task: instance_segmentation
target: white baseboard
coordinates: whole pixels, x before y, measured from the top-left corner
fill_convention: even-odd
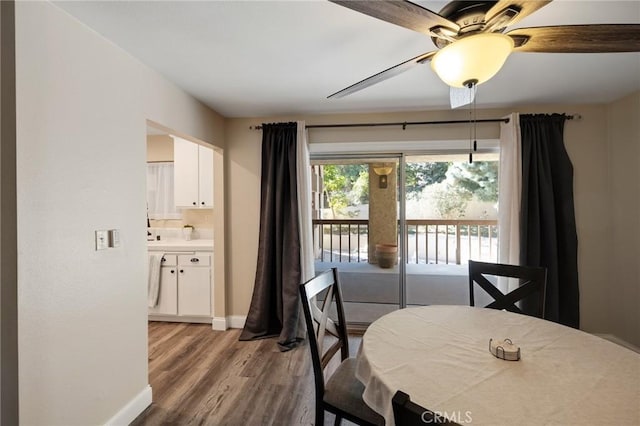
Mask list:
[[[127,426],[152,403],[152,389],[150,385],[147,385],[143,390],[130,401],[111,418],[104,424],[108,426]]]
[[[610,334],[595,333],[593,334],[604,339],[610,341],[619,345],[627,348],[637,353],[640,353],[640,348],[632,344],[625,341],[625,340],[621,339],[614,335]]]
[[[213,318],[209,317],[189,316],[182,316],[160,315],[148,315],[148,321],[175,322],[201,323],[211,323]]]
[[[221,317],[182,317],[174,316],[148,315],[148,321],[184,322],[195,323],[212,323],[212,329],[222,331],[232,328],[243,328],[246,320],[246,316],[240,315]]]
[[[226,317],[213,317],[212,320],[212,329],[215,330],[220,331],[224,331],[228,329],[228,322]]]
[[[228,316],[227,319],[229,327],[239,329],[244,327],[246,320],[246,316],[239,315],[235,315],[233,316]]]

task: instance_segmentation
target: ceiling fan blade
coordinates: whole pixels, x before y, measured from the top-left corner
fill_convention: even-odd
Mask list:
[[[543,7],[550,3],[551,0],[540,1],[522,0],[501,0],[496,2],[486,14],[487,31],[494,31],[516,23]],[[511,11],[517,11],[516,15]]]
[[[640,24],[595,24],[591,25],[577,25],[521,28],[505,33],[515,39],[515,51],[522,52],[569,53],[596,53],[619,52],[640,52]]]
[[[430,10],[408,1],[400,1],[342,0],[329,0],[332,2],[367,15],[425,34],[430,35],[438,36],[442,33],[432,33],[432,28],[439,28],[444,29],[444,32],[455,35],[461,29],[458,25]]]
[[[436,52],[432,51],[418,56],[380,72],[328,96],[328,98],[341,98],[376,84],[404,72],[413,67],[424,63],[430,60],[431,58]]]

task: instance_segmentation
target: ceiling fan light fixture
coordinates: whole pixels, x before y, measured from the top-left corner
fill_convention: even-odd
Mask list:
[[[481,84],[494,76],[501,68],[514,47],[514,42],[512,38],[500,33],[483,33],[465,37],[450,44],[437,52],[433,57],[431,61],[432,68],[440,78],[449,86],[462,88],[466,86],[468,82],[475,80],[475,84]]]

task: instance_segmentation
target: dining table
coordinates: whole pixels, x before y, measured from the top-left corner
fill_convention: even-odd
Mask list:
[[[400,390],[408,394],[415,403],[460,424],[489,425],[640,425],[640,354],[594,335],[550,321],[506,311],[478,307],[433,305],[400,309],[385,315],[372,323],[364,334],[357,355],[356,377],[366,386],[362,397],[366,404],[384,417],[387,426],[394,426],[392,399],[396,391]],[[519,360],[507,360],[496,357],[489,349],[491,340],[500,342],[509,339],[520,351]]]

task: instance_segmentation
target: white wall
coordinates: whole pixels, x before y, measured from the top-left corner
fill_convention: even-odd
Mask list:
[[[125,406],[136,399],[143,404],[148,395],[147,363],[145,201],[146,118],[218,146],[224,145],[224,122],[222,118],[50,3],[20,2],[16,6],[17,88],[17,153],[19,381],[20,423],[28,425],[78,425],[103,424],[111,418],[126,422],[143,408],[139,405],[126,412]],[[94,251],[94,230],[120,228],[122,247],[103,251]]]

